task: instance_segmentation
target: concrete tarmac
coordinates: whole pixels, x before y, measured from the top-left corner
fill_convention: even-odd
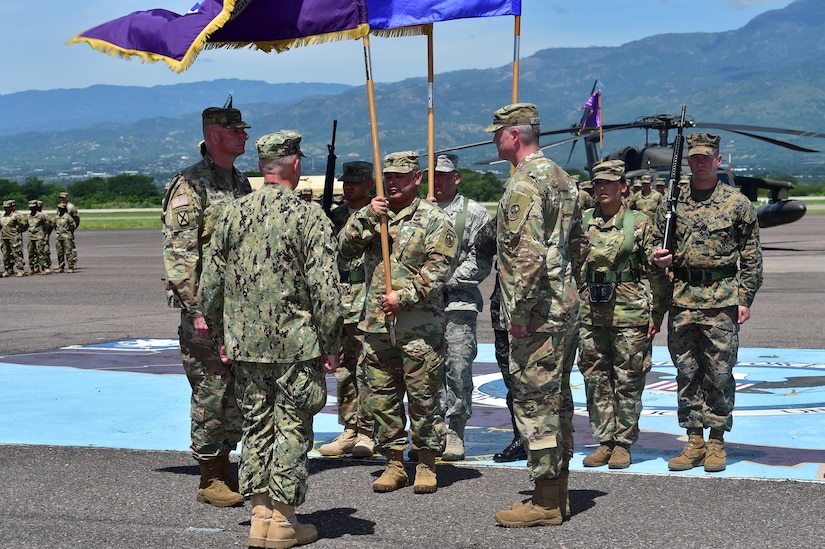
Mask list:
[[[597,547],[821,547],[825,484],[818,482],[656,474],[579,470],[570,473],[572,519],[558,527],[506,529],[495,526],[493,513],[529,496],[532,486],[524,468],[483,466],[466,463],[439,466],[439,490],[433,495],[414,495],[410,488],[387,494],[374,494],[369,487],[382,470],[382,460],[312,459],[308,501],[298,509],[301,520],[317,525],[322,539],[309,547],[442,547],[446,548]],[[246,547],[250,506],[220,509],[195,502],[198,469],[187,453],[178,451],[150,451],[56,445],[25,445],[0,442],[0,547],[30,548],[51,547],[157,548],[170,547]],[[138,338],[176,338],[178,312],[165,306],[159,230],[78,231],[78,272],[0,280],[3,310],[0,326],[0,362],[14,362],[15,358],[61,347]],[[823,349],[822,308],[825,283],[825,215],[811,215],[794,224],[762,230],[766,280],[740,336],[742,347]],[[479,342],[492,343],[488,310],[479,317]],[[105,421],[106,409],[87,411]],[[487,298],[493,285],[490,277],[482,290]],[[37,401],[38,386],[31,384],[32,402]],[[149,406],[145,415],[164,413]],[[72,428],[85,429],[79,420]]]

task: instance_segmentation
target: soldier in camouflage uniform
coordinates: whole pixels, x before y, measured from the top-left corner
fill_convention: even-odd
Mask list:
[[[28,231],[28,249],[29,271],[27,274],[32,275],[38,272],[45,275],[50,273],[50,262],[47,257],[50,253],[48,245],[48,235],[51,231],[51,220],[47,214],[42,211],[42,203],[38,200],[30,200],[29,205],[30,213],[28,219],[29,230]]]
[[[389,492],[409,485],[403,462],[403,453],[408,443],[403,398],[406,393],[409,405],[410,429],[413,443],[420,449],[414,487],[415,493],[429,493],[437,491],[435,457],[443,451],[446,431],[438,401],[438,392],[442,383],[445,357],[443,289],[452,272],[453,260],[457,253],[458,240],[448,216],[435,205],[418,197],[418,189],[422,176],[417,152],[399,152],[386,155],[383,168],[388,198],[377,197],[351,217],[339,235],[342,256],[346,258],[364,257],[367,283],[365,309],[359,327],[364,333],[363,355],[370,393],[370,407],[375,417],[375,433],[376,449],[388,458],[387,468],[372,486],[375,492]],[[387,217],[392,288],[386,288],[380,234],[381,216]],[[388,315],[395,315],[394,338],[387,320]]]
[[[601,445],[582,461],[587,468],[607,465],[612,469],[625,469],[632,463],[630,446],[637,441],[639,432],[638,423],[642,407],[642,396],[646,375],[651,369],[652,337],[659,332],[669,300],[669,280],[664,271],[652,265],[653,239],[651,226],[642,212],[624,208],[621,201],[622,188],[626,186],[623,160],[604,161],[594,167],[594,188],[599,204],[595,209],[585,212],[583,221],[591,246],[582,277],[585,283],[580,292],[582,311],[579,345],[579,369],[584,377],[587,405],[593,437]],[[652,291],[646,289],[642,277],[647,277]]]
[[[14,276],[25,277],[22,234],[28,229],[28,220],[26,215],[16,210],[16,204],[14,200],[4,200],[4,213],[0,219],[0,235],[4,268],[3,275],[7,277]]]
[[[751,306],[762,281],[762,259],[756,210],[749,200],[735,188],[719,182],[716,172],[723,159],[719,151],[720,136],[696,132],[687,137],[689,160],[692,177],[689,184],[680,185],[676,209],[676,224],[671,251],[663,242],[665,206],[658,208],[654,239],[657,244],[653,257],[658,267],[671,267],[674,280],[673,295],[668,317],[668,347],[677,371],[679,425],[687,430],[688,443],[681,454],[668,462],[670,470],[686,470],[704,464],[705,471],[716,472],[726,469],[726,453],[724,449],[724,433],[731,430],[736,385],[732,371],[737,361],[740,325],[749,319]],[[704,440],[704,428],[711,428],[706,446]]]
[[[577,181],[577,187],[579,190],[578,199],[580,203],[580,208],[582,212],[596,206],[597,202],[593,195],[593,184],[591,180],[586,180],[585,182]],[[580,176],[574,176],[574,179],[578,180]]]
[[[233,166],[235,159],[244,153],[249,125],[242,120],[240,111],[233,108],[209,107],[202,112],[203,133],[207,149],[206,156],[174,177],[167,189],[163,204],[164,261],[167,289],[171,305],[182,309],[179,334],[182,362],[192,389],[191,404],[191,453],[200,465],[201,477],[197,500],[219,506],[241,505],[243,498],[238,492],[237,481],[231,473],[229,455],[241,438],[242,417],[237,407],[232,370],[221,362],[211,333],[204,320],[201,305],[197,296],[198,282],[215,222],[228,201],[252,192],[251,185],[245,176]]]
[[[510,372],[513,376],[513,398],[516,423],[528,449],[528,471],[536,487],[530,501],[496,513],[496,521],[504,527],[518,527],[561,524],[567,513],[567,485],[570,458],[573,452],[573,400],[569,382],[578,339],[579,300],[576,279],[587,254],[588,244],[582,229],[577,187],[567,173],[543,155],[538,144],[540,130],[538,108],[529,102],[504,106],[493,114],[493,123],[484,130],[493,133],[499,156],[515,166],[499,204],[496,217],[498,262],[501,290],[501,310],[510,335]]]
[[[257,142],[259,168],[265,179],[262,189],[226,205],[215,227],[201,279],[200,294],[205,317],[226,362],[231,362],[236,378],[238,400],[244,416],[241,473],[242,494],[253,498],[249,546],[284,548],[314,542],[319,536],[314,525],[299,523],[294,509],[305,501],[308,475],[307,455],[313,444],[313,416],[325,406],[327,393],[324,372],[333,373],[338,366],[341,349],[343,318],[336,260],[338,251],[330,223],[319,206],[304,200],[295,191],[301,172],[300,134],[290,129],[263,136]]]
[[[342,283],[342,306],[344,313],[344,340],[340,367],[336,370],[338,415],[340,424],[344,426],[344,431],[331,442],[320,446],[317,450],[324,455],[342,455],[351,453],[353,457],[360,458],[372,456],[374,451],[373,432],[374,421],[369,406],[369,393],[363,363],[359,360],[363,342],[363,335],[357,328],[364,305],[366,283],[363,258],[359,256],[354,258],[339,257],[339,271]],[[343,163],[341,178],[346,203],[332,210],[330,217],[337,235],[352,215],[370,202],[370,192],[374,185],[372,163],[363,161],[352,161]]]
[[[65,204],[68,214],[74,221],[75,225],[75,229],[72,230],[72,238],[71,242],[72,248],[70,253],[73,264],[76,265],[77,261],[77,255],[76,242],[74,238],[74,231],[80,226],[80,219],[78,210],[75,205],[68,201],[68,193],[62,191],[59,195],[59,203]]]
[[[74,273],[75,265],[72,254],[73,234],[76,227],[75,222],[68,212],[66,204],[58,204],[56,215],[53,221],[56,243],[56,250],[58,266],[55,270],[56,273]]]
[[[438,155],[433,176],[434,199],[441,210],[449,215],[460,241],[455,270],[445,285],[445,336],[447,347],[444,382],[439,395],[445,420],[448,424],[446,446],[441,458],[446,461],[464,460],[464,433],[466,424],[472,413],[472,365],[477,353],[477,318],[483,307],[483,300],[478,285],[491,273],[493,254],[482,254],[476,244],[475,239],[482,228],[491,218],[485,207],[479,203],[462,196],[458,189],[461,180],[457,155]]]
[[[640,178],[641,188],[638,192],[634,193],[632,208],[645,214],[652,225],[655,219],[655,213],[658,206],[664,199],[663,195],[654,189],[651,188],[652,178],[650,175],[644,175]]]

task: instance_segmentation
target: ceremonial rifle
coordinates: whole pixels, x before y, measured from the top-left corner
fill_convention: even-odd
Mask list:
[[[686,110],[686,106],[682,105],[680,119],[677,128],[677,135],[674,143],[673,154],[668,184],[666,203],[665,224],[663,232],[663,236],[662,247],[669,250],[673,255],[675,251],[671,248],[676,225],[676,209],[679,192],[679,182],[681,175],[681,171],[683,151],[683,143],[684,139],[683,134],[685,122]]]
[[[324,211],[328,216],[331,215],[333,192],[334,177],[336,166],[335,143],[337,128],[337,120],[333,120],[333,126],[331,143],[327,145],[328,149],[328,154],[323,194],[321,204]]]

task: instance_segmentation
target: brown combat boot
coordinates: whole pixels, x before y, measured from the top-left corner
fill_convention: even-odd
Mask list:
[[[374,454],[374,442],[370,435],[362,433],[357,433],[356,441],[351,452],[353,458],[361,458],[372,457]]]
[[[616,443],[609,459],[608,464],[609,469],[623,469],[627,468],[631,465],[632,461],[629,444]]]
[[[707,443],[706,455],[704,463],[704,468],[706,472],[720,472],[726,469],[726,452],[724,448],[723,433],[712,430]]]
[[[266,537],[265,548],[270,549],[287,549],[296,545],[302,545],[311,543],[318,540],[318,531],[314,525],[299,523],[293,506],[276,501],[273,504],[273,513]]]
[[[606,442],[602,442],[598,448],[590,455],[583,459],[583,465],[586,467],[599,467],[608,464],[615,446],[614,441],[608,441]]]
[[[416,468],[416,474],[414,482],[414,493],[433,493],[437,491],[437,482],[435,460],[435,451],[428,449],[421,449],[419,452],[419,463]]]
[[[221,479],[231,491],[240,493],[239,480],[237,476],[232,473],[231,462],[228,455],[227,455],[217,457],[221,464]]]
[[[351,453],[358,440],[356,431],[351,428],[347,428],[331,442],[320,446],[318,450],[322,455],[329,456],[338,456]]]
[[[386,469],[378,479],[373,484],[373,492],[390,492],[409,485],[409,480],[403,465],[403,451],[399,450],[388,450],[386,454],[388,460]]]
[[[497,512],[495,518],[498,524],[505,527],[526,527],[552,525],[560,525],[563,521],[562,511],[560,507],[559,494],[560,490],[558,477],[554,479],[538,479],[531,499],[523,504],[519,503],[514,504],[511,509]]]
[[[682,471],[691,469],[704,464],[706,455],[706,449],[702,431],[690,429],[688,432],[689,439],[687,444],[680,455],[669,460],[668,465],[669,469],[675,471]]]
[[[244,500],[243,496],[237,492],[232,491],[222,479],[223,471],[223,464],[218,458],[210,460],[203,460],[199,461],[201,476],[200,484],[197,494],[197,502],[206,503],[219,507],[228,507],[243,504]]]
[[[252,514],[249,538],[248,543],[249,547],[261,548],[265,548],[268,532],[273,514],[273,503],[268,494],[255,494],[251,496],[252,510]]]

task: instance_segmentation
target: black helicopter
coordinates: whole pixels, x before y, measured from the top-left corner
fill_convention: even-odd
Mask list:
[[[660,114],[640,118],[631,123],[603,125],[600,132],[633,129],[644,129],[646,134],[645,146],[627,146],[613,152],[602,158],[599,154],[600,135],[598,130],[580,131],[581,125],[575,125],[564,129],[541,132],[542,136],[575,133],[573,137],[541,147],[545,149],[580,140],[584,142],[587,160],[586,169],[592,174],[592,167],[603,160],[621,160],[625,162],[627,178],[634,178],[646,174],[668,178],[672,160],[674,143],[668,141],[670,131],[678,128],[680,117],[667,114]],[[790,223],[800,219],[806,214],[806,206],[802,201],[788,199],[788,191],[793,188],[792,182],[737,175],[731,171],[720,169],[719,180],[737,187],[753,202],[757,201],[758,189],[768,189],[768,203],[757,207],[760,228],[765,228]],[[766,142],[800,152],[819,152],[813,149],[757,134],[752,132],[776,133],[809,137],[825,138],[825,133],[770,127],[735,124],[697,122],[690,118],[685,118],[685,128],[721,130]],[[683,156],[682,174],[691,174],[686,155]],[[650,130],[658,133],[658,141],[652,142],[648,139]]]

